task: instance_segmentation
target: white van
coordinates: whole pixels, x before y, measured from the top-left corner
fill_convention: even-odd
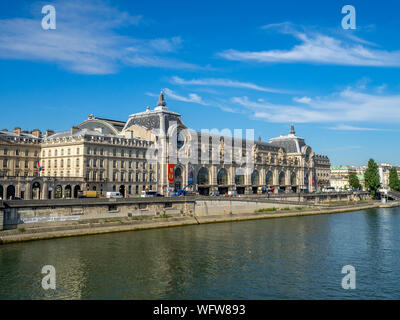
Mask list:
[[[106,194],[106,198],[123,198],[123,195],[121,193],[117,192],[107,192]]]
[[[147,190],[143,190],[141,193],[141,197],[156,197],[157,195],[157,191]]]

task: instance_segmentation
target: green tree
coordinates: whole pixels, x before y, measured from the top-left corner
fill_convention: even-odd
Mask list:
[[[359,190],[361,187],[361,185],[358,178],[356,174],[352,173],[349,176],[349,184],[352,188],[354,190]]]
[[[377,190],[380,186],[380,179],[378,170],[378,166],[374,160],[370,159],[368,163],[368,166],[366,170],[364,175],[365,181],[365,187],[370,190],[372,196],[375,196]]]
[[[395,168],[391,168],[389,174],[389,186],[392,190],[399,191],[400,189],[400,182],[397,171]]]

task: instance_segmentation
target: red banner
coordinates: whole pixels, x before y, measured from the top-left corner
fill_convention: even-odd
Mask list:
[[[168,181],[170,185],[174,185],[174,164],[168,164]]]

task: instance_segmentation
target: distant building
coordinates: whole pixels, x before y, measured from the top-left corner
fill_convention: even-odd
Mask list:
[[[388,189],[389,187],[389,174],[391,169],[394,168],[395,168],[400,178],[400,166],[396,166],[386,163],[380,163],[382,164],[378,164],[378,170],[380,178],[381,187],[384,189]]]
[[[357,174],[357,171],[355,166],[345,165],[341,166],[331,166],[330,171],[330,186],[334,187],[336,191],[337,190],[346,190],[350,188],[349,179],[350,174],[355,173],[353,174]]]

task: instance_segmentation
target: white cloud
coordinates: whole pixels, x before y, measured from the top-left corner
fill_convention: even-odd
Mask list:
[[[294,97],[296,98],[293,98],[294,101],[300,103],[308,104],[310,103],[312,99],[308,97],[305,96],[301,98]]]
[[[252,83],[246,82],[241,82],[229,79],[214,78],[194,79],[190,80],[186,80],[176,76],[174,76],[171,80],[173,83],[183,85],[211,86],[218,86],[225,87],[238,88],[249,89],[258,91],[274,93],[289,93],[289,91],[260,86]]]
[[[279,28],[279,32],[284,33],[291,34],[299,40],[300,44],[296,45],[288,50],[245,51],[241,51],[230,49],[217,54],[227,60],[257,62],[263,63],[268,62],[272,63],[276,62],[283,63],[306,63],[336,65],[361,66],[388,67],[400,67],[400,51],[389,51],[369,48],[368,46],[376,46],[375,44],[362,39],[353,35],[345,36],[341,40],[337,37],[325,35],[319,33],[304,31],[296,31],[290,23],[284,23],[265,26],[262,29],[268,29]]]
[[[200,96],[194,93],[190,93],[187,97],[180,95],[176,94],[174,91],[167,88],[165,88],[164,91],[167,97],[172,99],[175,100],[191,103],[194,103],[204,105],[208,105],[208,103],[204,102]]]
[[[319,122],[324,123],[363,122],[386,123],[400,123],[400,95],[388,95],[365,93],[352,88],[348,88],[340,92],[321,98],[317,97],[310,100],[310,102],[301,106],[289,104],[276,104],[265,102],[253,101],[246,97],[235,97],[231,99],[232,103],[245,108],[250,114],[254,118],[272,122],[284,122],[313,123]],[[357,128],[348,126],[341,129],[355,129]]]
[[[135,39],[115,30],[139,24],[142,20],[142,16],[133,16],[110,6],[101,0],[91,0],[83,2],[75,0],[68,1],[57,1],[53,3],[57,13],[57,30],[43,30],[41,26],[41,15],[30,18],[17,18],[0,20],[0,59],[17,59],[55,63],[73,72],[89,74],[105,74],[114,73],[122,66],[136,66],[184,69],[197,69],[201,67],[166,56],[173,53],[181,46],[182,40],[178,36],[167,39]],[[35,12],[40,12],[39,2],[33,5]]]
[[[336,125],[338,126],[330,127],[327,129],[342,131],[391,131],[393,130],[387,129],[378,128],[360,127],[349,125]]]

